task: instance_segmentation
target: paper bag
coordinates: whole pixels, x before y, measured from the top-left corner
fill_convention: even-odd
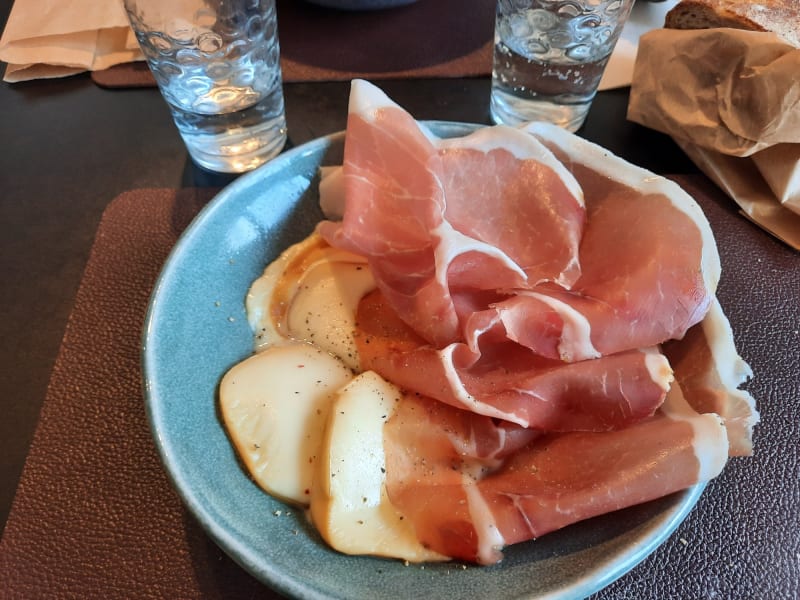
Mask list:
[[[800,143],[780,144],[763,150],[752,155],[753,162],[777,199],[785,207],[800,214]]]
[[[800,250],[800,215],[790,211],[779,203],[757,167],[755,161],[750,158],[729,156],[678,140],[676,140],[692,161],[729,196],[734,199],[745,216],[764,229],[796,250]]]
[[[59,77],[89,70],[100,70],[120,63],[143,59],[142,55],[128,22],[121,0],[70,0],[60,2],[56,0],[17,0],[13,6],[0,42],[0,60],[8,63],[4,77],[5,81],[14,82],[38,78]]]
[[[670,135],[699,167],[737,202],[748,217],[796,249],[800,250],[800,75],[800,51],[771,33],[720,28],[703,30],[654,30],[641,38],[631,86],[628,119]]]

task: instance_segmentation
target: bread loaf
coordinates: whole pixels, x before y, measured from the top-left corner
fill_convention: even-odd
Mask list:
[[[726,27],[747,30],[773,32],[793,46],[800,48],[800,0],[764,0],[752,2],[745,0],[682,0],[669,11],[665,18],[665,28],[676,29],[701,29]]]

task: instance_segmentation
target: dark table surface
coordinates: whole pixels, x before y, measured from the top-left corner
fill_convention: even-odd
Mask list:
[[[160,94],[153,88],[109,90],[97,86],[87,74],[69,78],[0,85],[0,138],[4,144],[0,157],[0,211],[0,279],[3,295],[0,323],[0,412],[0,528],[6,523],[67,322],[100,219],[109,202],[124,191],[145,188],[219,187],[233,178],[209,173],[192,165]],[[600,144],[627,160],[660,174],[697,174],[697,169],[668,137],[626,121],[628,89],[600,92],[579,135]],[[417,118],[488,123],[489,78],[375,81],[395,100]],[[345,82],[285,84],[290,147],[345,128],[349,86]],[[0,3],[0,24],[4,24],[11,6],[11,0]]]

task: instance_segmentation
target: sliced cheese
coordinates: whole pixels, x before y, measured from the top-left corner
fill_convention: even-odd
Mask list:
[[[393,413],[400,394],[399,389],[373,372],[366,372],[359,375],[339,393],[332,406],[312,489],[311,510],[312,521],[326,542],[338,551],[349,554],[366,554],[398,558],[414,562],[447,560],[447,558],[422,546],[415,536],[412,526],[391,504],[386,490],[385,461],[383,442],[383,426]]]
[[[330,354],[305,343],[291,343],[269,348],[236,365],[227,372],[220,385],[220,403],[223,420],[238,454],[256,483],[270,494],[291,502],[309,504],[313,472],[332,399],[336,391],[352,379],[352,371]]]

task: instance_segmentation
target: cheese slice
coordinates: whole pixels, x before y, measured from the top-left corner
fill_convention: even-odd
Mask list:
[[[311,511],[312,521],[326,542],[338,551],[349,554],[366,554],[398,558],[414,562],[449,560],[444,556],[423,547],[417,539],[411,525],[391,504],[386,489],[383,431],[385,422],[391,417],[401,393],[399,389],[373,372],[365,372],[356,377],[340,391],[332,405],[312,488]]]

